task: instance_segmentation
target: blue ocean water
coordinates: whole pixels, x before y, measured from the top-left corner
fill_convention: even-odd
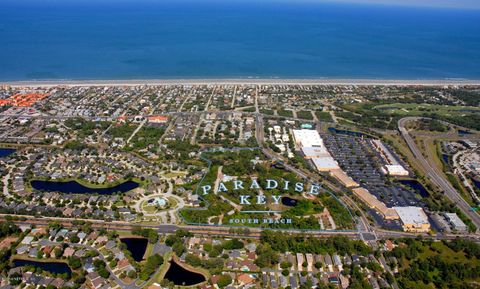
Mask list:
[[[209,2],[200,0],[191,2],[139,1],[109,2],[85,1],[81,4],[68,1],[17,1],[1,0],[0,7],[0,80],[67,79],[197,78],[259,77],[264,78],[375,78],[430,79],[457,78],[480,79],[480,10],[398,7],[342,4],[279,2]]]

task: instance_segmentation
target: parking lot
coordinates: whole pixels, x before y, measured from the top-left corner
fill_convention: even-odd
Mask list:
[[[383,161],[381,157],[366,138],[349,135],[331,133],[327,133],[322,135],[326,146],[334,158],[345,172],[357,182],[367,189],[381,201],[385,203],[388,207],[401,206],[422,206],[420,199],[415,192],[390,181],[380,170]]]

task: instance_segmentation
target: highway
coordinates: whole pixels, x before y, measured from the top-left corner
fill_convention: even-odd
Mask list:
[[[406,117],[398,120],[398,128],[402,136],[428,178],[433,183],[444,192],[447,197],[459,207],[462,212],[470,218],[477,228],[477,233],[480,228],[480,215],[477,213],[471,210],[471,207],[454,188],[449,181],[445,179],[439,169],[429,163],[425,158],[417,146],[414,140],[405,128],[405,124],[410,121],[421,119],[421,117]]]

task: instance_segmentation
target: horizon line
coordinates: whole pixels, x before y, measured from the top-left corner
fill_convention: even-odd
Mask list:
[[[419,85],[428,86],[457,85],[467,85],[480,86],[480,79],[458,79],[454,78],[438,79],[384,79],[362,78],[164,78],[166,79],[159,78],[157,79],[87,79],[39,80],[24,80],[0,81],[0,85],[5,86],[17,87],[28,86],[125,86],[152,85],[172,85],[176,84],[193,85],[226,85],[230,84],[235,85],[249,84],[254,85],[388,85],[411,86]]]

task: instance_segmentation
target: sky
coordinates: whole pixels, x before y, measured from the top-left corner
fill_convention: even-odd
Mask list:
[[[205,2],[220,2],[224,3],[233,2],[255,2],[260,3],[271,2],[314,3],[344,3],[367,4],[393,5],[398,6],[407,6],[448,8],[471,9],[480,9],[480,0],[0,0],[4,4],[8,3],[23,4],[39,4],[70,3],[74,4],[79,3],[106,3],[110,4],[112,3],[131,2],[136,3],[140,2],[159,3],[169,1],[173,1],[194,2],[198,3]]]

